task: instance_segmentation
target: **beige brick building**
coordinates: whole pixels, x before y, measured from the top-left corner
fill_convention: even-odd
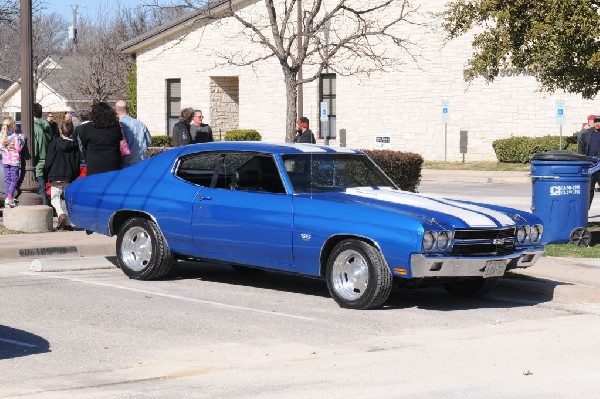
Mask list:
[[[425,159],[459,161],[463,159],[460,149],[461,130],[469,137],[465,161],[495,160],[492,141],[514,135],[540,136],[549,134],[558,135],[560,130],[556,118],[557,101],[564,101],[565,116],[562,132],[565,137],[580,129],[588,114],[600,113],[600,104],[594,101],[585,101],[579,96],[560,92],[552,94],[539,92],[537,83],[532,76],[502,76],[490,85],[480,78],[468,84],[463,80],[463,68],[471,53],[470,38],[465,37],[443,46],[442,34],[431,27],[404,26],[406,36],[418,45],[415,49],[419,59],[416,64],[405,55],[406,63],[396,71],[349,76],[325,75],[322,87],[333,84],[332,90],[322,89],[319,80],[304,85],[304,114],[311,119],[311,127],[317,136],[323,131],[319,124],[320,102],[328,96],[333,131],[338,137],[330,141],[331,146],[339,144],[340,129],[346,130],[346,145],[355,148],[373,148],[382,147],[420,153]],[[224,63],[222,56],[226,51],[244,54],[259,54],[262,48],[239,36],[240,26],[232,19],[202,19],[203,12],[198,11],[121,45],[122,50],[136,56],[138,84],[138,117],[146,123],[154,135],[166,134],[177,119],[181,108],[189,106],[202,109],[217,138],[231,128],[257,129],[265,141],[282,142],[285,137],[286,92],[281,69],[277,61],[272,59],[245,68]],[[419,7],[423,21],[429,20],[429,13],[442,10],[445,0],[418,0],[411,2]],[[263,2],[249,1],[241,11],[254,17],[264,11]],[[448,104],[449,118],[445,126],[442,116],[442,104]],[[218,1],[211,6],[211,15],[218,15]]]

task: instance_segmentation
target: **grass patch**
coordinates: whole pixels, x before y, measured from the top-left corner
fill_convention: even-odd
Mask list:
[[[422,168],[427,169],[459,170],[497,171],[514,171],[525,172],[530,171],[530,164],[513,163],[481,161],[482,162],[454,162],[432,161],[424,161]]]
[[[570,244],[547,244],[544,256],[563,257],[595,258],[600,258],[600,222],[588,223],[588,230],[590,230],[591,236],[591,242],[589,247],[581,247]]]
[[[25,232],[11,230],[0,224],[0,235],[15,234],[22,234]]]

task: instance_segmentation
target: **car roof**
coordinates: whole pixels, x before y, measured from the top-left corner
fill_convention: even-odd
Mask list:
[[[253,151],[278,154],[303,153],[346,153],[361,154],[361,151],[352,149],[345,147],[331,147],[322,145],[304,144],[280,143],[273,143],[257,141],[223,141],[188,145],[181,149],[180,155],[201,151]]]

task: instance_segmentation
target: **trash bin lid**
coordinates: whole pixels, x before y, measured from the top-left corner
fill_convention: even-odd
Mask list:
[[[584,155],[575,153],[570,151],[562,150],[555,150],[542,153],[537,153],[533,154],[530,158],[531,161],[535,160],[548,161],[584,161],[592,163],[596,163],[596,160],[594,158]]]

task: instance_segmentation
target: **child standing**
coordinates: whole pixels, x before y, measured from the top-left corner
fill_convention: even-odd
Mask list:
[[[63,192],[65,187],[79,176],[80,170],[80,155],[78,143],[72,139],[73,129],[73,123],[68,120],[60,124],[60,131],[61,135],[50,142],[47,150],[44,169],[44,173],[51,187],[51,204],[55,208],[58,218],[57,230],[63,229],[68,230],[72,229],[71,225],[67,222],[67,215]]]
[[[21,133],[17,133],[14,121],[11,117],[4,117],[2,123],[0,142],[0,148],[2,155],[2,165],[4,169],[5,179],[5,186],[6,194],[5,207],[15,207],[17,204],[14,198],[14,192],[20,176],[21,158],[20,153],[24,146],[25,142],[23,135]]]

